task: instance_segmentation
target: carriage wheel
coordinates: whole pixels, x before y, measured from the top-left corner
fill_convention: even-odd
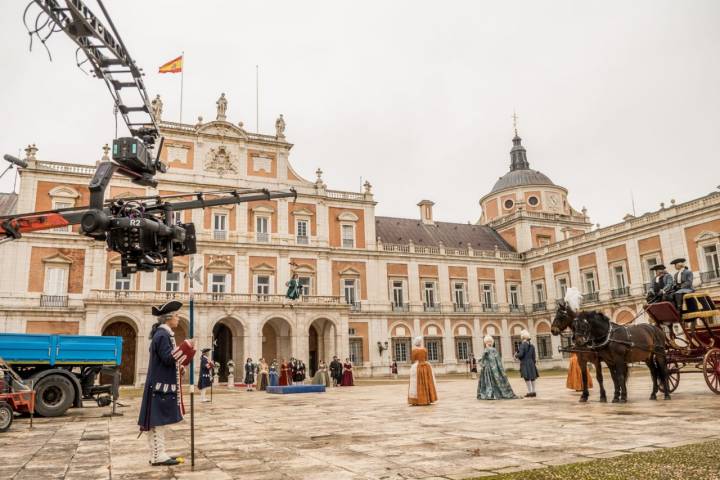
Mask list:
[[[669,393],[673,393],[677,388],[679,384],[680,378],[680,367],[677,362],[671,361],[667,363],[668,379]],[[659,381],[658,386],[660,392],[665,393],[664,388],[664,384]]]
[[[711,390],[716,394],[720,394],[720,348],[712,348],[705,354],[703,365],[703,372],[706,382]]]

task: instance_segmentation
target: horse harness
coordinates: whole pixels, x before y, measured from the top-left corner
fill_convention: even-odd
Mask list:
[[[591,352],[596,352],[607,347],[611,342],[627,346],[631,349],[635,348],[644,351],[655,354],[664,353],[664,347],[655,346],[652,350],[647,346],[639,345],[632,341],[632,335],[627,325],[619,325],[612,322],[608,319],[608,331],[603,340],[599,343],[595,343],[596,338],[590,336],[590,332],[591,328],[587,319],[584,319],[584,324],[576,325],[573,336],[579,333],[589,339],[585,343],[581,348],[586,349]],[[613,338],[613,333],[621,330],[625,332],[626,340],[622,340],[617,338]],[[579,330],[582,325],[583,331]],[[587,330],[584,329],[587,323]],[[641,327],[644,325],[637,325]]]

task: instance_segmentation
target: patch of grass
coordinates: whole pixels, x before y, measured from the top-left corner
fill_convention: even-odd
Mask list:
[[[627,479],[640,480],[720,480],[720,440],[708,442],[655,450],[651,452],[629,454],[611,458],[524,471],[479,478],[475,480],[571,480],[623,480]]]

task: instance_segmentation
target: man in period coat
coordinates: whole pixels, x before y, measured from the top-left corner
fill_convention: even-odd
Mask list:
[[[648,296],[649,303],[659,302],[660,301],[669,300],[669,292],[673,289],[674,281],[673,276],[667,272],[666,267],[662,264],[657,264],[651,268],[655,275],[652,282],[651,290]]]
[[[337,356],[333,356],[333,360],[331,361],[330,366],[331,376],[333,380],[333,386],[338,386],[341,382],[342,378],[343,368],[342,363],[339,361]]]
[[[214,370],[214,363],[209,359],[208,353],[212,350],[209,348],[204,348],[202,352],[200,370],[200,377],[198,385],[200,392],[200,398],[201,402],[205,402],[209,401],[206,397],[206,392],[208,388],[212,386]]]
[[[685,258],[677,258],[670,263],[675,266],[676,272],[673,276],[674,280],[674,286],[673,286],[675,305],[680,313],[682,309],[683,298],[685,294],[694,292],[693,283],[693,273],[685,264]]]
[[[178,327],[179,320],[178,311],[183,305],[178,301],[171,301],[158,307],[152,307],[152,313],[157,319],[151,330],[148,372],[145,384],[138,422],[141,432],[148,432],[150,451],[150,463],[154,466],[168,466],[183,463],[182,457],[170,457],[165,450],[165,439],[164,430],[167,425],[178,423],[183,419],[184,409],[182,402],[181,379],[183,365],[188,363],[194,352],[186,349],[192,342],[187,342],[181,347],[176,346],[173,329]]]

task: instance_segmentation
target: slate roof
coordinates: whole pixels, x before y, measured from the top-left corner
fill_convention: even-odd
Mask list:
[[[411,239],[415,245],[436,246],[441,242],[447,247],[464,248],[470,243],[473,249],[484,250],[494,250],[496,245],[500,251],[515,251],[495,230],[487,226],[468,224],[444,222],[435,222],[434,225],[424,224],[421,220],[377,216],[376,221],[376,234],[384,243],[399,244],[407,244]]]
[[[16,208],[18,196],[16,193],[0,193],[0,216],[4,215],[8,215],[14,213]]]
[[[544,174],[538,171],[529,169],[519,169],[510,171],[498,179],[490,193],[494,193],[501,190],[511,187],[516,187],[530,185],[554,185],[554,183]]]

